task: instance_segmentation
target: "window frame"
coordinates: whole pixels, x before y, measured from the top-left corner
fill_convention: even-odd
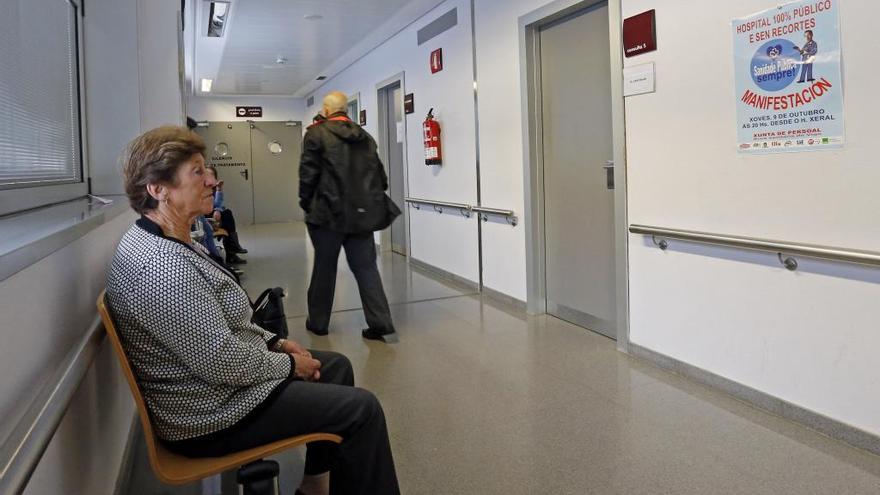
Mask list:
[[[83,0],[67,0],[67,4],[74,8],[75,52],[76,85],[77,115],[79,122],[78,136],[79,156],[79,179],[20,185],[4,185],[0,190],[0,217],[19,212],[83,197],[90,193],[90,175],[88,155],[85,136],[87,136],[86,117],[84,113],[86,106],[86,99],[84,65],[84,37],[83,33],[84,15]]]

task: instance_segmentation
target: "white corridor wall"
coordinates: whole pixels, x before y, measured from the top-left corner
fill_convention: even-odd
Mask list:
[[[658,51],[626,60],[626,65],[656,62],[656,93],[626,99],[628,203],[630,223],[877,250],[880,234],[873,219],[879,200],[874,187],[880,180],[880,171],[871,145],[876,141],[876,116],[880,110],[873,83],[880,70],[873,61],[880,48],[872,21],[873,1],[855,0],[840,1],[846,140],[844,150],[748,156],[737,155],[731,19],[776,6],[764,0],[713,3],[711,10],[694,1],[624,0],[623,17],[656,8]],[[799,258],[798,272],[785,271],[774,254],[757,254],[671,242],[670,251],[662,252],[642,235],[630,236],[630,288],[631,342],[869,432],[880,435],[880,375],[877,364],[880,275],[878,270]]]
[[[656,8],[659,50],[627,61],[627,66],[652,61],[657,63],[657,92],[626,99],[627,168],[629,223],[663,223],[672,228],[686,228],[875,249],[880,236],[872,221],[873,208],[852,208],[852,204],[874,205],[869,185],[880,182],[880,169],[853,154],[865,151],[877,130],[868,117],[880,113],[877,100],[871,97],[871,82],[877,78],[876,54],[880,46],[871,26],[872,4],[867,0],[846,0],[841,9],[847,139],[845,152],[802,153],[742,160],[735,152],[731,19],[776,5],[767,1],[719,2],[710,9],[695,0],[621,0],[624,17]],[[874,350],[880,347],[880,334],[872,330],[877,320],[880,276],[876,270],[800,259],[801,269],[793,274],[782,269],[774,256],[678,244],[663,253],[641,236],[629,236],[630,336],[633,343],[870,432],[880,435],[880,398],[871,393],[880,386]],[[450,201],[474,202],[476,191],[473,146],[469,2],[449,0],[316,90],[316,105],[325,91],[359,92],[368,114],[368,131],[376,133],[375,83],[405,70],[407,92],[415,92],[416,113],[407,118],[410,195]],[[483,205],[524,211],[519,19],[549,4],[561,10],[578,2],[566,0],[474,0],[479,122],[480,187]],[[412,214],[413,256],[468,278],[474,277],[476,243],[471,222],[423,211]],[[520,299],[526,296],[524,227],[490,223],[483,227],[483,278],[485,286]],[[438,174],[421,164],[420,123],[428,106],[439,108],[448,160]],[[459,26],[417,48],[414,31],[454,6],[459,8]],[[432,77],[428,72],[428,53],[439,46],[444,49],[444,71]],[[681,129],[688,129],[688,147],[676,142]],[[800,187],[785,186],[793,173]],[[719,201],[728,201],[731,207],[719,213]]]
[[[350,93],[360,92],[362,105],[368,112],[368,132],[376,133],[376,107],[375,84],[400,71],[406,71],[406,92],[415,92],[416,112],[407,117],[409,196],[476,204],[477,179],[474,128],[476,115],[473,94],[473,57],[476,52],[477,106],[479,121],[480,202],[483,206],[513,210],[521,221],[514,227],[497,218],[482,224],[482,274],[484,286],[522,301],[527,300],[525,244],[522,119],[520,76],[519,18],[551,3],[563,9],[578,2],[571,0],[551,2],[541,0],[473,0],[474,35],[471,34],[471,1],[451,0],[442,4],[315,91],[315,104],[307,110],[311,114],[319,109],[321,95],[335,88]],[[438,215],[429,210],[411,210],[412,257],[472,280],[477,281],[478,245],[473,222],[450,215]],[[423,165],[420,123],[432,105],[443,127],[444,165],[439,171]],[[420,47],[416,46],[415,31],[454,7],[458,8],[458,25]],[[434,48],[443,48],[444,70],[434,76],[429,73],[428,56]]]
[[[359,93],[361,108],[367,111],[366,131],[378,137],[377,84],[399,73],[404,72],[404,92],[415,94],[415,112],[406,116],[408,196],[458,203],[477,204],[477,186],[470,6],[468,0],[449,0],[430,11],[342,72],[331,78],[313,93],[316,101],[306,110],[309,116],[319,111],[323,95],[332,90],[342,91],[350,95]],[[439,214],[428,208],[410,209],[411,254],[413,258],[474,282],[479,280],[478,241],[476,217],[466,218],[452,210]],[[421,123],[431,106],[442,127],[443,166],[425,166],[421,136]],[[416,36],[417,30],[453,8],[457,9],[457,25],[420,46]],[[444,70],[435,74],[430,74],[429,55],[436,48],[442,48]]]
[[[153,63],[158,53],[177,53],[177,38],[163,33],[175,32],[179,0],[88,0],[83,24],[86,133],[83,138],[88,147],[89,166],[94,194],[116,194],[122,192],[122,181],[117,159],[125,144],[145,128],[164,123],[180,123],[181,108],[176,63]],[[130,210],[95,228],[80,238],[0,282],[0,312],[3,316],[3,344],[0,348],[0,416],[4,417],[0,438],[4,438],[21,417],[34,395],[52,374],[56,366],[97,317],[95,300],[106,283],[106,271],[119,239],[137,217]],[[109,342],[105,342],[79,387],[63,419],[23,493],[37,495],[63,493],[114,494],[135,412],[134,403]]]
[[[142,132],[164,124],[182,125],[182,98],[177,62],[178,44],[177,39],[179,0],[89,0],[83,26],[85,85],[87,129],[84,139],[88,146],[89,169],[92,182],[92,193],[100,195],[122,194],[124,190],[118,160],[126,144]]]

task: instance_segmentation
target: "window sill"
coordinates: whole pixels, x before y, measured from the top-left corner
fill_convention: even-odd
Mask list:
[[[130,210],[125,195],[103,197],[114,201],[110,204],[104,204],[92,198],[85,197],[8,216],[0,217],[0,230],[3,234],[0,238],[0,282],[64,247],[105,223]]]

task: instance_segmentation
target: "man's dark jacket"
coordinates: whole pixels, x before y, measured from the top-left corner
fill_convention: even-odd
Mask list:
[[[377,145],[371,136],[358,125],[346,118],[344,113],[337,113],[310,126],[305,134],[299,172],[300,178],[300,205],[306,213],[305,221],[310,224],[322,226],[334,231],[345,233],[363,233],[384,229],[400,214],[400,210],[384,192],[388,187],[388,179],[377,153]]]

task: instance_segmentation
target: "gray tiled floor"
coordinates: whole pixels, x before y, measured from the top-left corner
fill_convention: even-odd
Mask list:
[[[400,342],[394,345],[363,341],[358,332],[365,325],[360,310],[335,313],[329,337],[315,337],[303,330],[304,315],[289,319],[293,337],[313,347],[346,352],[355,366],[359,384],[374,391],[385,407],[402,491],[408,494],[590,494],[880,494],[880,459],[753,408],[720,393],[619,353],[610,340],[549,316],[532,317],[410,270],[402,257],[383,256],[382,265]],[[307,286],[309,252],[300,225],[252,228],[245,231],[249,256],[247,285],[251,291],[270,285],[288,285],[292,299]],[[359,301],[349,273],[341,268],[337,308],[356,309]],[[133,476],[132,493],[198,493],[175,490],[163,491],[151,484],[143,458]],[[301,464],[302,451],[284,455],[283,485],[295,486]]]
[[[243,256],[248,259],[248,264],[241,267],[247,273],[242,282],[246,290],[255,296],[269,285],[288,288],[289,296],[284,306],[289,317],[307,315],[306,294],[309,282],[313,252],[303,223],[253,225],[241,231],[243,243],[250,253]],[[455,296],[475,292],[452,282],[441,282],[409,269],[403,257],[386,253],[378,259],[390,305]],[[348,269],[343,250],[340,256],[334,310],[341,311],[360,308],[361,304],[354,279]]]

